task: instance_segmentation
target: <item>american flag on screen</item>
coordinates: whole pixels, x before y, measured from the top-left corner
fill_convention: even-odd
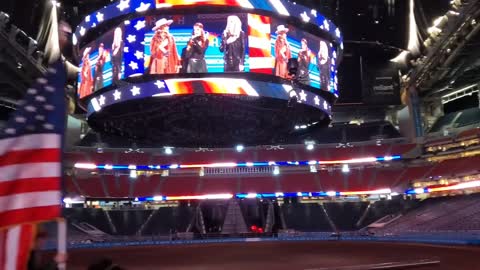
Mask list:
[[[0,270],[7,269],[24,269],[34,236],[34,223],[55,219],[60,216],[61,194],[61,180],[62,174],[61,157],[63,137],[65,122],[65,105],[64,84],[66,80],[66,72],[60,61],[51,67],[43,77],[37,79],[32,87],[28,89],[25,98],[21,101],[17,110],[12,113],[6,126],[0,133]]]

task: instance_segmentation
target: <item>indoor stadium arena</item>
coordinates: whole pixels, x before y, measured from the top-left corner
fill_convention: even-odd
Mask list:
[[[244,269],[354,270],[366,269],[480,270],[480,17],[480,0],[237,0],[1,0],[0,17],[0,270],[31,270]]]

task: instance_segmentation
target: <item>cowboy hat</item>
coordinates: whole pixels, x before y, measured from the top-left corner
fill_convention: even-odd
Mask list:
[[[85,56],[90,53],[91,49],[91,47],[87,47],[87,49],[86,47],[83,53],[83,56]]]
[[[162,26],[167,25],[169,25],[173,23],[173,20],[168,20],[164,18],[163,18],[159,20],[155,23],[155,26],[151,29],[154,31],[155,31]]]
[[[277,29],[275,33],[277,34],[281,32],[285,32],[285,33],[289,31],[290,30],[283,25],[279,25],[278,24]]]

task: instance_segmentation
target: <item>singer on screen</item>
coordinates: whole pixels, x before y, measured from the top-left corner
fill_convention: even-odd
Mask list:
[[[114,36],[112,44],[112,54],[111,58],[112,70],[112,81],[115,85],[121,78],[121,67],[123,55],[123,48],[124,46],[122,38],[122,29],[119,27],[117,27],[114,32]]]
[[[319,51],[318,56],[318,69],[320,72],[320,85],[321,89],[328,91],[329,91],[330,71],[330,64],[329,49],[327,43],[324,41],[320,41]]]
[[[173,21],[163,18],[155,23],[155,27],[151,30],[156,31],[151,41],[151,56],[149,72],[151,74],[161,74],[178,73],[179,69],[179,58],[174,37],[169,32],[169,27]]]
[[[289,59],[292,57],[290,47],[287,41],[287,32],[290,30],[283,25],[279,25],[276,32],[277,38],[275,44],[275,75],[284,78],[289,78],[287,64]]]
[[[82,63],[81,74],[81,78],[79,90],[79,97],[82,98],[92,93],[93,83],[93,79],[91,70],[90,55],[91,47],[87,47],[84,51],[83,54]]]
[[[103,42],[102,44],[101,42],[98,48],[98,57],[95,68],[95,75],[94,73],[95,79],[95,91],[96,91],[104,87],[103,72],[104,66],[107,59],[108,54],[109,53],[105,50]]]
[[[307,41],[304,37],[301,41],[301,48],[298,54],[298,62],[297,79],[300,83],[308,85],[310,84],[309,70],[310,62],[310,50],[309,50]]]
[[[244,70],[245,44],[245,34],[242,30],[242,24],[239,16],[232,15],[227,17],[227,24],[225,30],[223,31],[221,44],[220,51],[224,53],[224,72],[238,72]]]
[[[193,27],[193,31],[192,36],[188,42],[182,62],[187,64],[186,69],[186,73],[207,73],[207,68],[205,58],[205,53],[209,45],[209,41],[205,34],[204,27],[202,23],[196,23]]]

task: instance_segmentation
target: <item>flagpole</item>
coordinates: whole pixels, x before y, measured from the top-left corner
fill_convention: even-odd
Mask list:
[[[57,258],[56,256],[58,270],[65,270],[66,268],[67,245],[67,225],[65,219],[62,218],[57,220]]]

